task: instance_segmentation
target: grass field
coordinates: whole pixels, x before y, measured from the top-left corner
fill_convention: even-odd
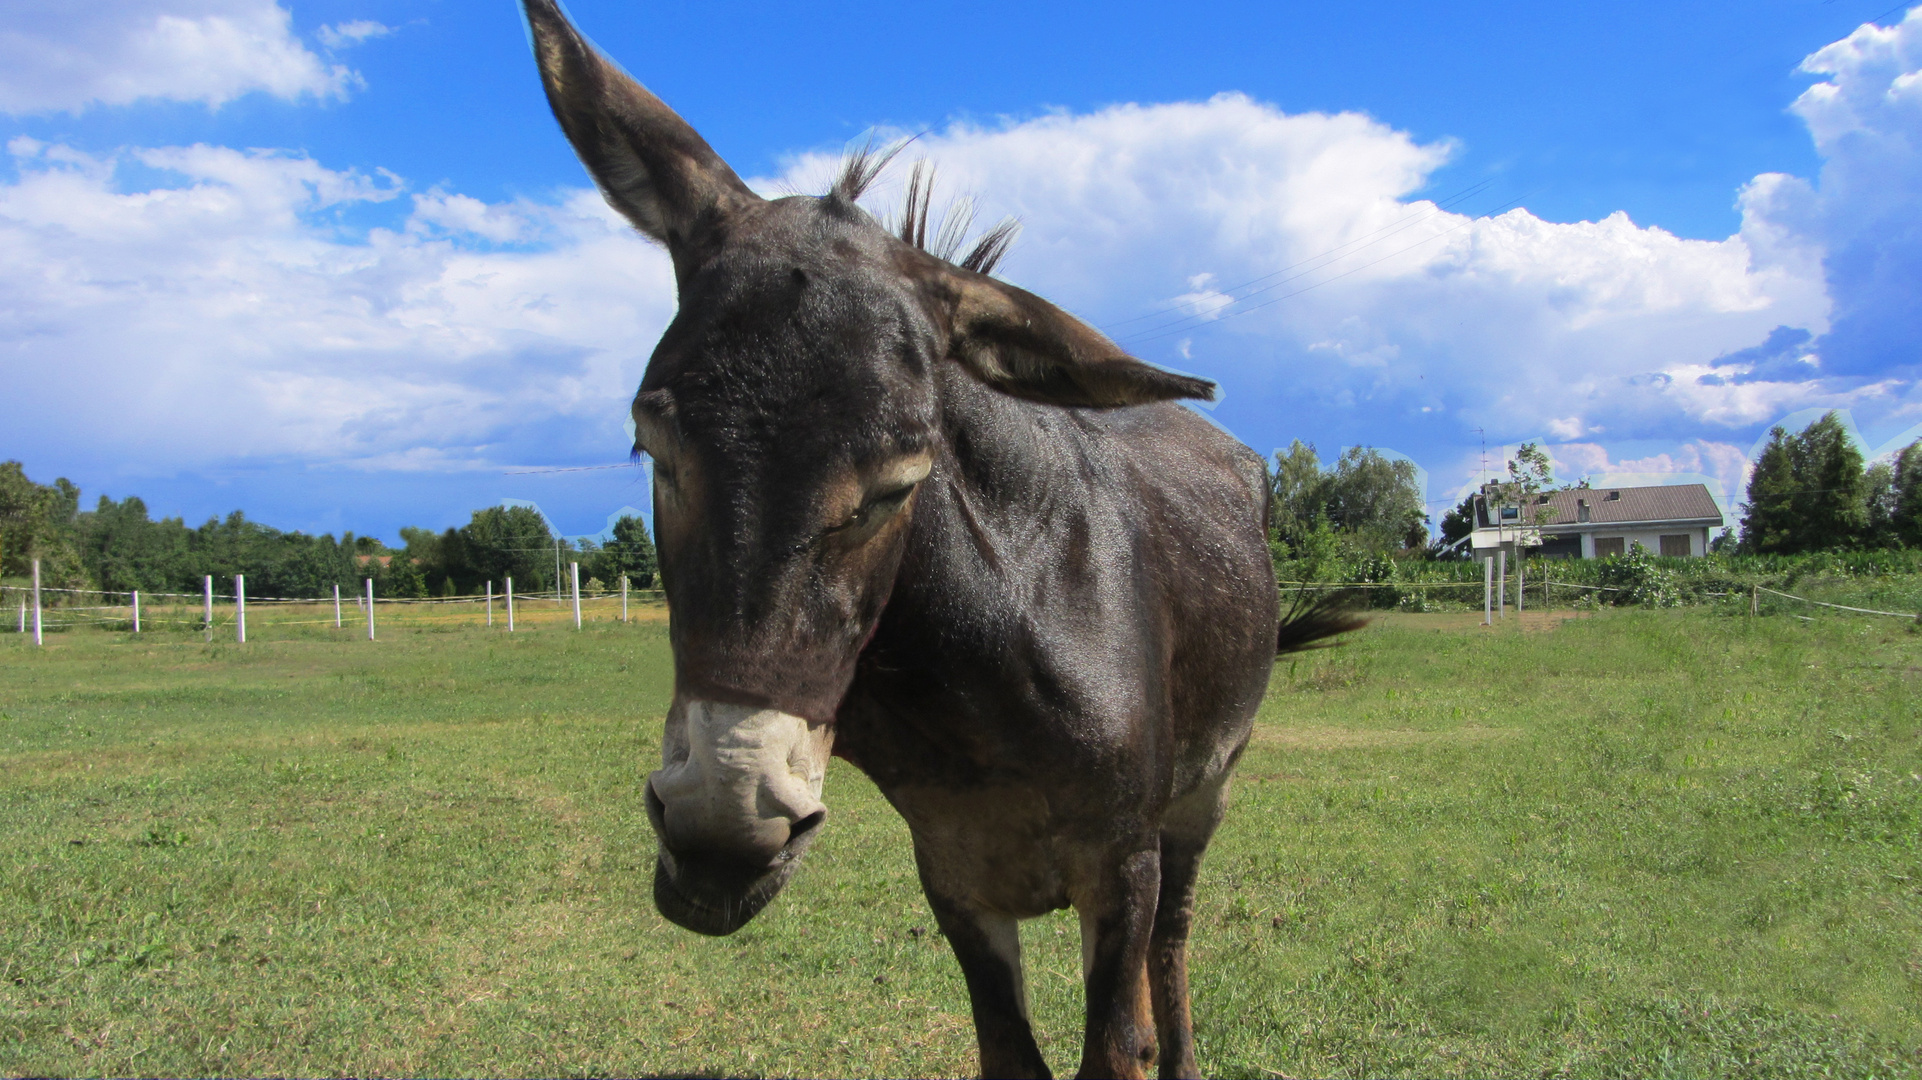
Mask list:
[[[0,1070],[12,1074],[388,1074],[959,1075],[974,1068],[962,981],[919,896],[904,828],[864,778],[838,762],[827,783],[831,822],[789,891],[742,933],[713,941],[667,926],[650,907],[651,838],[638,797],[670,688],[664,624],[595,622],[579,633],[549,619],[514,637],[450,623],[384,627],[380,643],[312,625],[252,628],[250,644],[99,632],[0,638]],[[1532,1075],[1797,1076],[1922,1075],[1922,637],[1897,620],[1747,618],[1628,610],[1486,633],[1461,616],[1389,616],[1344,648],[1282,663],[1203,880],[1193,961],[1202,1069],[1224,1076]],[[1078,952],[1071,918],[1059,915],[1024,927],[1043,1049],[1061,1072],[1079,1055]]]

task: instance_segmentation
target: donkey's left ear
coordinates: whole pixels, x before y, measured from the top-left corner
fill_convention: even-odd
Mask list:
[[[644,233],[668,246],[678,262],[703,249],[707,237],[737,208],[760,201],[698,133],[651,92],[632,79],[585,40],[570,23],[555,0],[522,0],[545,91],[555,116],[608,202]]]
[[[1216,387],[1211,381],[1166,371],[1133,358],[1099,332],[1041,297],[986,276],[944,267],[952,305],[950,354],[985,383],[1012,396],[1062,406],[1111,407],[1187,398],[1212,400]]]

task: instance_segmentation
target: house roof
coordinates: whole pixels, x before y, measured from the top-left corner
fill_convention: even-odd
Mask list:
[[[1587,501],[1590,525],[1685,522],[1724,524],[1723,514],[1705,485],[1695,483],[1677,485],[1572,489],[1536,495],[1534,505],[1523,508],[1523,520],[1547,528],[1580,524],[1580,502]],[[1483,506],[1480,514],[1483,525],[1492,525]]]

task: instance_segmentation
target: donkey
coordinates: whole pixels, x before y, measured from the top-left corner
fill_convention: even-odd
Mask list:
[[[546,95],[559,124],[610,204],[671,254],[680,304],[632,403],[637,446],[655,462],[654,515],[676,676],[661,758],[643,793],[659,843],[653,898],[666,919],[706,935],[733,933],[779,893],[826,819],[821,781],[831,754],[860,767],[908,822],[925,897],[966,978],[985,1076],[1048,1076],[1029,1022],[1017,922],[1072,905],[1081,923],[1086,1015],[1080,1075],[1110,1077],[1196,1075],[1185,962],[1199,860],[1224,812],[1229,773],[1246,743],[1277,652],[1309,646],[1355,625],[1326,605],[1281,616],[1266,540],[1267,485],[1263,460],[1177,400],[1212,397],[1213,383],[1147,366],[1053,304],[988,276],[1009,235],[997,229],[956,263],[925,250],[925,200],[897,237],[856,204],[883,161],[856,155],[826,196],[763,200],[685,122],[581,38],[553,0],[523,0]]]

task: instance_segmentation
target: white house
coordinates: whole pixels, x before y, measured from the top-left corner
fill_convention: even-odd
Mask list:
[[[1489,485],[1486,497],[1476,499],[1476,524],[1471,540],[1477,559],[1501,550],[1530,549],[1538,556],[1593,558],[1625,553],[1637,544],[1662,556],[1697,557],[1707,554],[1711,533],[1725,525],[1723,514],[1704,484],[1580,489],[1537,494],[1527,506],[1500,505]]]

